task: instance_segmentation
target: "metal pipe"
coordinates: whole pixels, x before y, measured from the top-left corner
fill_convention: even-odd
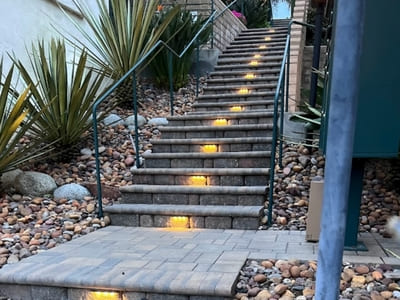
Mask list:
[[[211,28],[212,26],[211,33],[211,42],[210,44],[212,50],[214,47],[214,17],[213,17],[212,17],[211,22]],[[213,16],[214,15],[214,0],[211,0],[211,15]]]
[[[199,62],[200,52],[199,45],[200,47],[199,42],[197,38],[196,58],[196,97],[198,97],[199,93],[199,75],[200,77]]]
[[[318,258],[318,267],[316,281],[316,300],[337,300],[339,295],[339,283],[342,263],[349,189],[355,124],[357,109],[359,81],[359,65],[363,32],[363,22],[365,4],[365,0],[337,0],[336,5],[336,14],[334,30],[334,44],[330,83],[330,108],[328,122],[328,128],[325,173],[325,177]]]
[[[138,113],[137,94],[137,90],[136,72],[134,72],[132,73],[133,89],[133,100],[134,112],[135,120],[134,118],[135,132],[135,143],[136,163],[136,167],[139,168],[140,168],[140,164],[139,147],[139,141],[138,122]]]
[[[97,191],[98,205],[98,215],[100,218],[103,217],[102,200],[102,191],[100,173],[100,168],[98,140],[97,123],[97,118],[96,109],[97,108],[93,107],[92,116],[93,121],[94,139],[95,158],[96,170]]]
[[[318,4],[315,22],[314,41],[313,51],[312,68],[314,70],[319,70],[320,52],[322,33],[322,27],[324,4]],[[316,106],[317,91],[318,77],[318,73],[311,71],[310,95],[309,102],[312,107]]]
[[[283,167],[282,163],[283,151],[283,136],[284,116],[284,102],[285,94],[284,96],[285,86],[285,69],[284,67],[283,74],[284,72],[283,80],[282,84],[280,88],[281,89],[280,98],[280,115],[279,122],[280,120],[279,131],[279,155],[278,164],[281,169]]]

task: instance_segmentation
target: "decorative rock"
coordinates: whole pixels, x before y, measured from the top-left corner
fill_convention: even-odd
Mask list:
[[[308,287],[307,287],[305,288],[304,288],[303,292],[303,296],[307,297],[311,297],[314,296],[315,292],[316,291]]]
[[[380,294],[380,293],[376,291],[372,291],[370,295],[371,299],[372,300],[384,300],[385,298],[381,295]]]
[[[14,254],[13,254],[9,256],[7,260],[7,264],[13,264],[18,262],[19,260],[18,256]]]
[[[365,265],[360,265],[356,267],[355,270],[357,273],[361,274],[365,274],[369,273],[369,267]]]
[[[84,148],[80,150],[80,153],[83,155],[87,156],[91,156],[92,154],[92,150],[88,148]]]
[[[19,169],[17,169],[3,173],[0,177],[0,181],[1,187],[3,190],[9,190],[10,188],[14,188],[14,184],[16,179],[19,175],[23,173],[23,171]]]
[[[160,126],[164,126],[168,125],[168,120],[165,118],[153,118],[149,120],[148,123],[150,125]]]
[[[90,196],[90,193],[88,189],[78,184],[72,183],[71,184],[67,184],[62,186],[58,188],[54,191],[54,198],[57,199],[61,199],[63,198],[71,200],[73,199],[76,200],[84,200],[85,197]]]
[[[258,283],[262,283],[266,281],[267,280],[267,276],[266,276],[263,274],[258,274],[254,276],[254,281]]]
[[[377,281],[378,281],[382,280],[383,276],[381,272],[377,271],[373,271],[372,274],[373,279]]]
[[[103,123],[107,126],[112,126],[123,125],[124,123],[124,122],[121,117],[116,114],[111,114],[109,115],[103,119]]]
[[[383,291],[380,293],[383,298],[386,299],[390,299],[392,296],[392,292],[390,291]]]
[[[274,289],[274,293],[280,295],[282,295],[288,288],[288,286],[284,284],[278,284]]]
[[[57,188],[57,186],[53,178],[46,174],[38,172],[30,171],[26,171],[28,172],[24,172],[16,177],[15,185],[15,189],[22,194],[27,195],[40,196],[51,193]]]
[[[352,279],[351,283],[351,287],[354,288],[362,288],[364,285],[366,281],[365,277],[363,276],[354,276]]]
[[[292,277],[296,277],[295,278],[300,276],[300,272],[301,272],[300,268],[297,266],[295,265],[290,268],[290,273]]]
[[[262,261],[261,264],[264,268],[269,269],[271,269],[273,267],[273,263],[270,261]]]
[[[134,129],[135,123],[135,116],[133,115],[126,118],[124,124],[130,128],[131,130]],[[146,123],[146,119],[143,116],[139,115],[138,116],[138,127],[142,127]]]
[[[89,213],[90,213],[94,212],[95,208],[95,205],[93,203],[89,203],[86,207],[86,211]]]
[[[268,300],[272,297],[271,293],[267,290],[263,290],[259,292],[255,298],[255,300]]]
[[[388,285],[388,290],[391,291],[399,290],[399,285],[397,283],[393,282]]]
[[[248,294],[249,297],[253,297],[257,296],[257,294],[262,290],[258,287],[254,287],[254,288],[249,289]]]

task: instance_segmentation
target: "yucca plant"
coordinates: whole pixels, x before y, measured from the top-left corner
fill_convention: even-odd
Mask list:
[[[74,23],[83,36],[84,40],[79,40],[73,37],[67,38],[78,47],[85,47],[93,50],[88,50],[91,59],[96,66],[100,69],[104,69],[107,75],[116,80],[120,78],[130,70],[156,43],[167,26],[174,16],[179,11],[179,7],[173,8],[163,20],[154,23],[153,20],[156,16],[159,0],[132,0],[128,1],[114,0],[96,0],[99,9],[98,13],[94,13],[88,6],[85,0],[73,0],[87,24],[89,29],[75,22]],[[119,90],[120,97],[132,97],[132,81],[127,79]]]
[[[36,137],[41,136],[45,132],[47,142],[57,141],[56,145],[59,151],[70,151],[81,139],[91,126],[92,108],[95,100],[100,96],[104,89],[104,74],[98,71],[93,71],[88,65],[86,51],[81,52],[78,58],[75,54],[72,63],[67,62],[65,45],[63,41],[52,39],[46,48],[44,41],[39,41],[35,47],[33,43],[30,59],[30,64],[28,68],[20,61],[14,60],[25,83],[31,86],[32,97],[29,102],[30,109],[36,113],[41,112],[31,130]],[[110,105],[105,107],[100,118],[114,107]],[[33,69],[32,74],[27,70]]]
[[[24,136],[28,134],[37,117],[29,108],[29,102],[30,88],[29,86],[19,95],[12,86],[13,79],[14,67],[12,66],[3,78],[3,61],[1,58],[0,63],[0,79],[5,79],[0,82],[0,174],[11,170],[26,162],[40,159],[50,151],[52,150],[51,145],[40,145],[45,134],[37,139],[30,139],[30,142],[21,144],[20,141]]]
[[[201,28],[206,20],[199,18],[193,21],[193,17],[190,11],[182,9],[180,13],[175,16],[161,36],[161,40],[165,41],[169,46],[172,49],[179,54],[183,51],[189,42],[193,39],[195,35]],[[174,54],[172,58],[173,82],[174,89],[178,89],[186,84],[188,80],[188,75],[192,62],[192,55],[197,46],[195,42],[180,59]],[[169,50],[165,48],[160,52],[159,52],[151,62],[150,67],[154,74],[156,84],[161,87],[167,88],[169,84],[168,69],[168,60]],[[200,45],[206,43],[211,33],[212,27],[210,26],[202,31],[197,40]],[[168,16],[168,11],[166,11],[161,13],[161,21]]]

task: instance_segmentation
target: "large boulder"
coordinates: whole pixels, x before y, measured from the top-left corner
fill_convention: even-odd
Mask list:
[[[24,195],[41,196],[52,193],[57,187],[55,180],[50,176],[46,174],[38,172],[31,171],[27,171],[22,173],[16,177],[14,186],[16,191]]]
[[[91,195],[88,189],[78,184],[72,183],[71,184],[67,184],[62,186],[58,188],[54,191],[54,197],[55,199],[59,199],[64,198],[69,200],[73,199],[74,200],[84,200],[84,197],[90,196]]]
[[[153,118],[148,121],[148,123],[149,125],[162,126],[168,125],[168,120],[165,118]]]
[[[134,129],[135,123],[135,117],[133,114],[125,119],[125,124],[130,130]],[[146,122],[146,120],[143,116],[139,115],[138,116],[138,127],[142,127]]]
[[[122,125],[124,122],[122,118],[116,114],[111,114],[109,115],[103,119],[103,123],[107,126],[113,126]]]
[[[14,188],[16,177],[23,173],[23,171],[19,169],[14,169],[16,170],[9,171],[2,174],[0,178],[0,190],[8,191],[9,190]]]

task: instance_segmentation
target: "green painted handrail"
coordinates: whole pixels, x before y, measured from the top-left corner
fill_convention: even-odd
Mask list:
[[[133,102],[135,118],[135,137],[136,167],[140,168],[139,143],[139,137],[137,119],[137,103],[136,80],[136,69],[160,46],[167,48],[169,51],[168,63],[169,71],[170,99],[171,111],[172,116],[174,108],[173,109],[172,70],[172,54],[179,58],[181,58],[195,42],[198,50],[199,51],[198,37],[210,23],[212,23],[228,9],[232,5],[238,0],[235,0],[217,15],[215,9],[207,20],[189,43],[185,47],[180,54],[175,51],[162,40],[157,41],[153,47],[145,54],[140,59],[133,67],[116,82],[95,102],[92,109],[93,123],[94,146],[95,150],[96,173],[98,206],[98,213],[99,217],[103,217],[102,198],[102,191],[100,173],[100,169],[99,152],[98,148],[99,144],[98,140],[97,119],[97,109],[100,104],[108,98],[115,89],[131,76],[133,77]],[[197,89],[196,94],[198,94],[198,75],[197,78]],[[198,52],[197,57],[198,59]]]

